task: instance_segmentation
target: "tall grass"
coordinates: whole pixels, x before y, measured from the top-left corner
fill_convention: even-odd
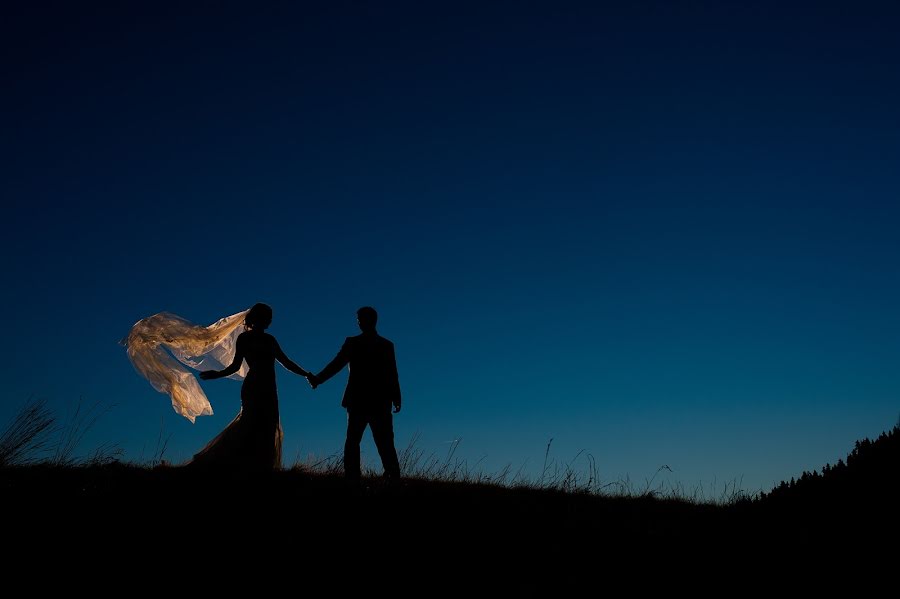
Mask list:
[[[22,466],[41,463],[59,466],[90,465],[102,464],[117,460],[122,454],[121,448],[115,443],[104,443],[83,455],[75,454],[85,436],[98,420],[112,408],[96,403],[84,410],[80,399],[67,419],[61,423],[49,408],[46,400],[30,397],[19,411],[10,421],[0,434],[0,467]]]
[[[54,428],[54,418],[45,400],[32,397],[28,399],[20,410],[10,421],[0,435],[0,467],[28,465],[39,461],[44,453],[48,449]]]
[[[122,450],[115,444],[105,443],[93,450],[85,456],[78,457],[75,452],[82,442],[84,437],[95,424],[100,417],[108,413],[114,406],[105,406],[99,402],[94,403],[86,409],[83,408],[83,402],[80,397],[78,402],[66,421],[58,427],[59,436],[50,462],[59,466],[71,466],[81,462],[92,464],[99,464],[113,461],[122,455]]]
[[[581,450],[569,461],[559,461],[551,452],[553,438],[549,440],[545,449],[542,467],[539,475],[525,475],[526,462],[514,469],[511,463],[496,472],[485,472],[481,459],[473,463],[456,455],[462,439],[456,439],[450,443],[446,453],[426,452],[420,445],[420,434],[415,432],[406,446],[397,453],[404,478],[416,480],[499,486],[518,489],[548,490],[574,494],[584,494],[607,497],[659,499],[701,504],[730,505],[753,497],[741,488],[739,479],[723,483],[720,489],[717,481],[688,490],[680,483],[673,484],[660,475],[674,472],[669,465],[661,465],[653,475],[641,483],[637,483],[628,478],[607,481],[602,479],[596,459],[591,453]],[[322,458],[309,456],[295,460],[292,469],[323,475],[339,475],[343,474],[342,453],[338,453]],[[376,464],[366,464],[364,459],[363,475],[374,479],[381,474]]]
[[[165,455],[168,448],[168,444],[171,438],[171,434],[165,436],[165,421],[161,417],[160,424],[159,433],[157,437],[156,446],[150,458],[145,460],[144,455],[147,446],[142,448],[138,463],[145,464],[151,467],[162,466],[166,466],[171,465],[169,461],[165,459]]]
[[[553,438],[547,442],[540,472],[537,476],[525,474],[527,462],[515,469],[510,463],[496,472],[485,471],[482,458],[472,463],[456,454],[463,439],[456,439],[449,444],[446,453],[426,452],[420,445],[420,434],[416,432],[398,455],[401,471],[406,478],[416,480],[499,486],[518,489],[534,489],[609,497],[646,498],[681,501],[698,504],[732,504],[754,498],[740,487],[740,480],[726,481],[719,490],[717,481],[688,490],[679,483],[672,484],[660,474],[673,471],[668,465],[661,465],[650,478],[639,484],[629,479],[603,480],[596,460],[590,452],[580,451],[569,461],[560,461],[552,453]],[[45,463],[58,466],[99,465],[119,460],[123,452],[116,444],[105,443],[80,456],[77,452],[89,430],[114,407],[96,403],[85,409],[80,400],[66,420],[60,424],[47,406],[46,401],[30,398],[0,434],[0,467]],[[323,458],[312,456],[296,459],[291,469],[321,475],[343,475],[343,454],[337,453]],[[140,458],[139,463],[152,467],[166,463],[164,457],[169,440],[161,424],[155,450],[149,462]],[[377,465],[363,463],[363,474],[373,479],[380,474]]]

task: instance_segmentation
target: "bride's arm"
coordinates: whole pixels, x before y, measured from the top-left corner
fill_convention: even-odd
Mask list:
[[[285,368],[301,376],[307,377],[310,373],[288,358],[281,348],[277,341],[273,337],[276,358]]]
[[[234,359],[230,365],[224,369],[219,371],[213,370],[201,372],[199,376],[204,380],[208,380],[227,377],[235,373],[240,369],[243,362],[245,353],[241,336],[239,336],[236,343]]]

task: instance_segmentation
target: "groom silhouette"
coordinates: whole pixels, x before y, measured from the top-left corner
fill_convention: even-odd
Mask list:
[[[360,459],[360,445],[366,426],[369,426],[382,462],[385,478],[398,479],[400,475],[398,459],[395,449],[391,406],[395,414],[401,409],[401,395],[393,343],[376,332],[377,313],[373,307],[362,307],[357,312],[358,325],[362,334],[347,338],[336,357],[319,373],[308,378],[313,388],[326,381],[349,364],[350,373],[341,405],[347,409],[348,418],[344,454],[344,472],[348,479],[358,480],[361,476]]]

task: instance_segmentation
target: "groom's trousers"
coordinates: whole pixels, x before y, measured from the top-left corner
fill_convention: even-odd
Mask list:
[[[393,417],[390,409],[373,411],[354,409],[348,409],[348,418],[347,431],[344,452],[344,463],[345,477],[357,480],[361,476],[360,453],[360,445],[366,426],[370,427],[383,467],[385,476],[389,478],[399,478],[400,472],[397,454],[394,446]]]

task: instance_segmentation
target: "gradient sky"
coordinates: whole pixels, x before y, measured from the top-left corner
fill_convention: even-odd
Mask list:
[[[118,442],[128,459],[150,458],[162,430],[171,460],[187,459],[227,424],[239,409],[239,384],[225,379],[202,383],[217,413],[191,424],[135,373],[118,343],[137,319],[167,310],[204,325],[263,300],[275,308],[272,332],[290,357],[318,371],[355,331],[355,308],[373,304],[380,312],[379,332],[395,341],[405,408],[395,420],[398,448],[419,434],[418,448],[442,457],[461,438],[456,456],[489,473],[506,466],[539,475],[550,438],[552,458],[580,469],[592,455],[605,482],[629,478],[639,487],[665,463],[669,482],[709,492],[732,480],[751,492],[845,456],[855,440],[891,428],[900,414],[900,10],[891,2],[734,3],[718,2],[509,3],[243,3],[139,3],[21,3],[0,7],[2,255],[4,330],[0,422],[9,419],[29,396],[45,398],[62,416],[79,401],[114,405],[86,436],[83,449]],[[346,372],[313,392],[303,379],[278,370],[286,459],[336,454],[343,446],[345,415],[339,405]],[[363,460],[379,462],[367,432]]]

